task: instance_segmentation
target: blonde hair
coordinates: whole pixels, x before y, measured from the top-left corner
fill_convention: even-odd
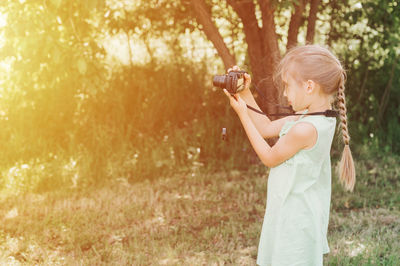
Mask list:
[[[303,46],[294,47],[287,52],[278,65],[274,74],[274,83],[282,90],[282,75],[288,72],[289,68],[295,64],[301,67],[296,67],[296,75],[295,79],[301,79],[301,81],[312,80],[319,85],[324,93],[332,97],[331,101],[336,93],[340,119],[340,124],[344,147],[339,165],[339,180],[346,190],[353,192],[356,179],[354,163],[349,145],[350,139],[348,128],[346,103],[344,91],[345,91],[346,73],[337,57],[331,53],[328,49],[318,45],[305,45]]]

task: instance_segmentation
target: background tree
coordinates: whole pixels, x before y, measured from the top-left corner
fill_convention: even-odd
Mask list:
[[[190,171],[194,167],[208,167],[212,169],[247,169],[249,164],[258,162],[239,123],[222,93],[211,85],[211,76],[223,72],[235,62],[252,72],[254,83],[265,92],[269,100],[264,102],[257,100],[266,112],[274,112],[279,97],[272,85],[271,75],[275,64],[288,48],[299,43],[314,42],[329,45],[342,61],[348,71],[347,94],[350,133],[355,154],[361,153],[365,147],[399,153],[399,62],[399,6],[397,1],[252,1],[181,0],[177,1],[150,0],[146,1],[92,0],[79,3],[63,0],[40,0],[12,1],[0,2],[0,94],[0,145],[2,149],[0,171],[4,177],[0,182],[0,187],[17,186],[17,180],[37,188],[50,188],[66,183],[73,185],[94,183],[111,178],[133,180],[156,177],[177,169]],[[221,142],[221,127],[228,127],[229,142]],[[342,147],[334,147],[333,154],[338,150]],[[44,168],[50,174],[42,175]]]
[[[376,148],[397,153],[400,151],[400,146],[396,140],[400,138],[400,68],[398,62],[400,51],[399,47],[400,39],[400,8],[397,1],[365,1],[354,3],[347,1],[331,1],[323,5],[330,18],[330,29],[328,33],[327,44],[333,47],[339,53],[348,72],[348,79],[346,93],[348,97],[348,111],[350,115],[350,126],[354,141],[359,144],[365,144],[371,141]]]
[[[272,81],[272,76],[275,66],[279,60],[283,51],[280,50],[278,42],[279,37],[276,32],[275,15],[279,13],[279,9],[287,7],[293,9],[288,30],[287,39],[287,49],[296,45],[300,26],[304,23],[304,13],[306,5],[310,5],[308,18],[307,31],[307,42],[312,43],[314,38],[315,24],[319,1],[308,1],[304,0],[294,1],[289,1],[282,3],[278,7],[278,2],[272,1],[246,1],[228,0],[227,3],[233,8],[241,22],[246,39],[247,44],[250,67],[253,74],[253,79],[271,100],[270,102],[263,102],[262,105],[269,114],[278,111],[276,106],[272,103],[278,103],[277,91],[274,87]],[[236,61],[234,55],[230,53],[226,46],[220,33],[214,24],[212,15],[210,11],[210,5],[203,0],[199,1],[191,0],[197,22],[202,25],[203,30],[207,37],[213,44],[217,50],[223,61],[226,69],[232,66]],[[261,14],[261,18],[257,18],[257,9]]]
[[[41,144],[31,140],[48,139],[47,145],[56,146],[66,150],[73,135],[70,130],[84,123],[82,104],[91,96],[95,95],[98,90],[104,89],[105,69],[102,61],[104,57],[104,51],[96,40],[97,31],[94,22],[98,19],[95,7],[102,1],[86,1],[82,4],[68,1],[55,0],[51,1],[31,1],[2,1],[0,8],[1,12],[7,16],[7,24],[2,31],[4,45],[0,50],[0,60],[6,63],[7,69],[2,73],[3,89],[1,105],[7,118],[0,121],[3,123],[1,141],[11,144],[19,133],[26,144],[14,143],[16,146],[10,149],[2,162],[11,162],[19,158],[29,158],[33,156],[39,156],[46,151]],[[42,147],[35,149],[36,144]]]

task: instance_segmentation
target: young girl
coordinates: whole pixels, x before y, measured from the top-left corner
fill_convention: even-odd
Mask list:
[[[327,240],[327,234],[331,195],[331,172],[330,151],[336,124],[336,118],[322,115],[307,115],[307,113],[320,112],[332,109],[332,102],[337,96],[343,140],[345,144],[339,169],[340,182],[351,192],[355,183],[355,170],[349,144],[350,137],[348,133],[344,89],[346,75],[339,61],[328,49],[315,45],[306,45],[291,49],[284,57],[277,68],[275,79],[282,85],[283,93],[294,111],[303,113],[300,117],[290,116],[273,121],[248,109],[246,104],[260,110],[249,89],[251,78],[245,73],[245,89],[233,97],[224,89],[225,94],[229,97],[231,105],[238,115],[254,150],[265,165],[271,168],[268,180],[266,210],[259,243],[257,265],[323,265],[323,255],[330,252]],[[263,138],[280,137],[275,146],[271,147]],[[232,70],[240,70],[236,65]]]

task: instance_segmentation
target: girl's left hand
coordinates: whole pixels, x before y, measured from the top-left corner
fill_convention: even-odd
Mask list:
[[[246,102],[238,95],[240,94],[234,94],[234,96],[232,96],[225,88],[224,90],[223,90],[225,94],[226,94],[230,101],[230,104],[235,111],[239,116],[243,114],[247,113],[247,107]],[[235,98],[236,96],[236,100]]]

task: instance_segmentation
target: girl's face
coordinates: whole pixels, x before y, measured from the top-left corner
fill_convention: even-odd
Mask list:
[[[306,96],[306,91],[307,83],[305,82],[301,82],[294,79],[291,74],[287,72],[283,75],[282,79],[284,87],[283,95],[287,98],[289,105],[291,105],[294,111],[300,111],[306,109],[306,104],[305,100]]]

